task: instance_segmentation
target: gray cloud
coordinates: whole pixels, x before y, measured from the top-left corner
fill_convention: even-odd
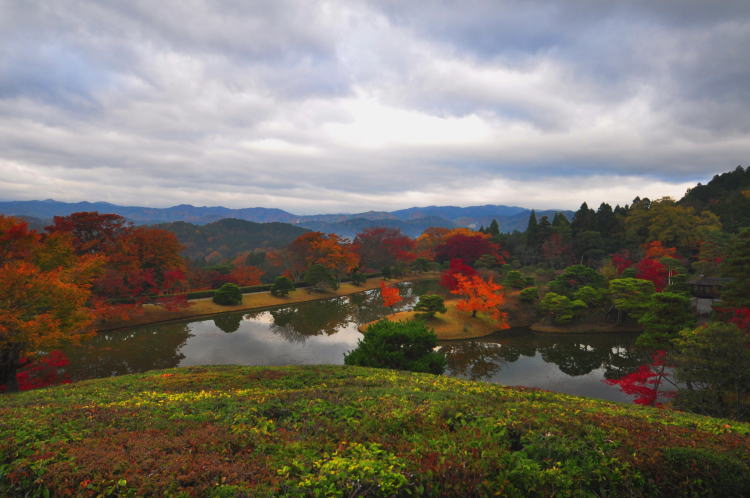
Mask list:
[[[159,206],[179,203],[275,206],[296,212],[347,211],[439,203],[501,203],[543,207],[576,207],[582,200],[626,202],[637,194],[678,195],[691,183],[746,162],[750,151],[750,62],[745,53],[750,37],[750,5],[743,1],[603,2],[588,0],[554,3],[537,1],[403,2],[201,1],[125,2],[0,0],[0,198],[88,200]]]

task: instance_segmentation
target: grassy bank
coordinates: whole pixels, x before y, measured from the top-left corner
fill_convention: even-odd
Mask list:
[[[468,313],[456,309],[456,301],[446,301],[445,305],[447,309],[446,313],[437,314],[434,318],[426,320],[427,327],[433,329],[439,340],[455,340],[476,338],[488,335],[500,329],[497,322],[486,316],[480,315],[473,317]],[[392,321],[405,321],[414,319],[417,313],[413,311],[403,311],[384,317]],[[375,321],[360,325],[359,330],[364,333]]]
[[[356,491],[376,496],[498,494],[513,496],[747,496],[750,491],[750,425],[694,415],[429,375],[341,366],[318,366],[269,368],[224,366],[175,369],[97,380],[4,396],[0,405],[0,495],[211,496],[330,495]]]
[[[98,324],[97,329],[102,331],[140,325],[212,315],[225,312],[258,310],[278,306],[353,294],[367,290],[378,288],[382,278],[371,278],[361,285],[357,286],[350,283],[342,283],[336,291],[311,292],[304,288],[294,289],[286,298],[276,297],[267,292],[244,293],[242,303],[234,306],[219,305],[213,302],[211,298],[191,299],[187,308],[176,310],[168,310],[159,305],[151,304],[144,305],[142,312],[126,320],[112,320]],[[424,279],[436,278],[434,274],[424,274],[400,279],[392,279],[388,281],[389,285],[396,283]]]

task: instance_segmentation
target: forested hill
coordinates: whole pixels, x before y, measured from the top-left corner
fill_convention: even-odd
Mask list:
[[[709,210],[719,217],[725,230],[735,232],[741,227],[750,226],[750,166],[746,168],[739,166],[733,171],[714,176],[706,186],[699,183],[696,187],[690,189],[678,203],[692,207],[698,211]]]
[[[308,231],[307,229],[285,223],[274,222],[268,223],[258,223],[236,219],[223,219],[218,221],[204,225],[196,225],[185,222],[179,222],[160,224],[155,227],[172,232],[185,247],[183,252],[184,256],[192,260],[224,261],[243,251],[251,251],[258,248],[274,248],[283,247],[287,245],[300,235]]]

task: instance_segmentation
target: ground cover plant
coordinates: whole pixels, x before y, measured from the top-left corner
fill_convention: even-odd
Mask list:
[[[440,376],[346,366],[316,366],[271,368],[223,366],[165,370],[91,381],[5,396],[0,405],[0,496],[76,495],[81,496],[305,496],[481,495],[538,496],[747,496],[750,492],[750,424],[671,411],[599,401],[531,389],[519,389]]]

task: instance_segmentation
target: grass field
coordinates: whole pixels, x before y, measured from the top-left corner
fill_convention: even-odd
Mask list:
[[[222,366],[174,369],[96,380],[0,397],[0,496],[486,496],[750,496],[750,425],[666,410],[613,403],[529,389],[512,388],[439,376],[341,366],[316,366],[271,368]]]

